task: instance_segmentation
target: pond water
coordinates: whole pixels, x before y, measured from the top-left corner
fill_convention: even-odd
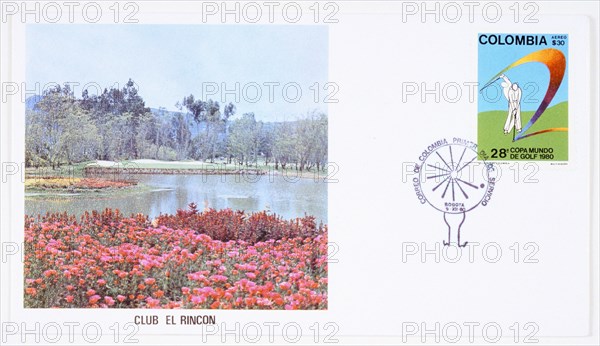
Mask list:
[[[45,214],[47,212],[67,212],[71,214],[81,215],[86,210],[102,210],[106,208],[117,208],[125,214],[140,213],[148,215],[153,218],[162,213],[173,214],[178,209],[185,209],[189,203],[194,202],[201,211],[206,204],[211,208],[219,209],[228,208],[250,212],[255,211],[269,210],[287,219],[312,215],[319,221],[327,223],[327,185],[322,179],[317,182],[313,179],[303,178],[292,181],[281,176],[202,175],[135,175],[134,179],[146,186],[142,189],[136,189],[107,193],[96,193],[53,195],[44,195],[26,194],[25,203],[25,212],[29,215]]]

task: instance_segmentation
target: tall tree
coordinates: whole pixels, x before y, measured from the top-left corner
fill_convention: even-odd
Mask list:
[[[104,90],[102,94],[90,96],[88,90],[84,90],[82,94],[81,106],[90,113],[90,117],[96,124],[102,143],[101,152],[100,156],[104,159],[113,159],[117,158],[112,156],[114,153],[115,145],[112,141],[114,135],[112,126],[118,125],[121,126],[121,120],[127,119],[125,126],[129,127],[128,137],[124,144],[123,150],[120,150],[121,153],[126,153],[128,158],[139,158],[140,154],[140,147],[139,149],[137,134],[142,123],[148,115],[150,109],[145,106],[145,100],[140,96],[133,80],[129,79],[121,90],[116,86]]]
[[[281,164],[282,169],[286,169],[287,163],[293,162],[296,139],[295,125],[290,122],[284,122],[276,125],[275,129],[275,133],[273,137],[273,154],[275,161],[275,168],[278,169]]]
[[[171,124],[170,139],[176,152],[177,158],[179,160],[187,158],[190,144],[191,136],[191,132],[189,128],[189,124],[183,113],[177,113],[171,120]]]
[[[251,157],[252,158],[256,159],[257,139],[257,124],[255,118],[254,113],[244,113],[241,118],[237,119],[232,123],[228,139],[228,145],[229,151],[237,160],[238,164],[242,164],[249,165]]]
[[[42,158],[51,165],[53,169],[60,165],[63,158],[61,149],[59,143],[64,130],[63,126],[65,117],[69,114],[75,112],[75,99],[69,86],[66,83],[63,87],[57,86],[47,89],[43,94],[41,99],[36,105],[34,112],[30,113],[33,117],[30,123],[29,136],[35,136],[37,143],[33,146],[38,149],[37,155]]]
[[[78,105],[74,105],[71,112],[65,114],[65,116],[61,121],[63,130],[57,145],[61,153],[69,164],[95,159],[99,152],[101,140],[96,127],[89,117],[89,114]]]

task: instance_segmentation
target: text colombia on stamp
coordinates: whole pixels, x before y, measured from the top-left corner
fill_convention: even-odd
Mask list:
[[[568,34],[499,34],[483,33],[478,35],[478,81],[480,88],[478,99],[478,144],[481,152],[487,154],[492,161],[515,161],[519,160],[532,161],[568,161]]]

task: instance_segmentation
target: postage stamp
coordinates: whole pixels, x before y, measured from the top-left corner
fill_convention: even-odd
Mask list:
[[[493,161],[568,161],[568,34],[505,34],[479,33],[478,38],[478,80],[480,87],[478,98],[478,144],[481,152],[485,154]]]

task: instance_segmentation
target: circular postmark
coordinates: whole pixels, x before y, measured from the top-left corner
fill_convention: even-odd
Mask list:
[[[423,151],[415,168],[415,172],[419,175],[413,179],[416,193],[422,204],[428,203],[434,208],[444,213],[444,220],[448,226],[448,242],[443,243],[447,245],[450,241],[451,224],[449,214],[457,214],[458,232],[458,244],[464,246],[460,242],[460,228],[464,220],[465,214],[480,205],[487,205],[494,189],[495,179],[491,173],[494,169],[493,164],[485,162],[478,153],[476,143],[455,137],[450,140],[442,139],[431,144]]]
[[[487,192],[489,185],[489,172],[485,162],[477,161],[477,152],[472,148],[459,144],[449,143],[435,149],[423,162],[419,178],[421,189],[428,203],[439,211],[450,213],[457,213],[468,212],[481,203]]]

